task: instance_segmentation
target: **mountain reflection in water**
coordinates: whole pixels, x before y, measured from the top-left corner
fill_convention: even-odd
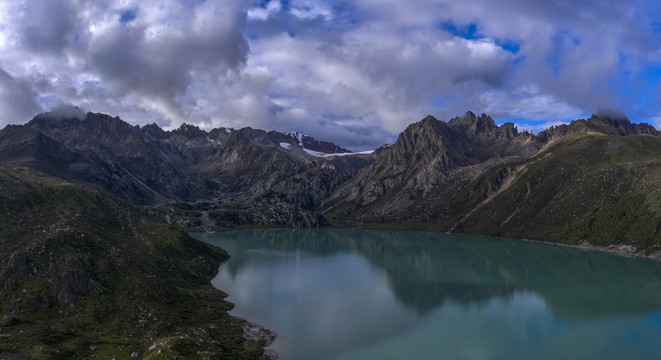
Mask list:
[[[540,350],[567,336],[578,337],[578,344],[593,345],[592,351],[573,351],[585,358],[609,358],[630,347],[619,342],[618,351],[606,348],[596,352],[602,336],[614,336],[626,324],[628,337],[638,331],[661,336],[661,322],[655,313],[661,310],[661,264],[655,261],[538,243],[464,235],[403,231],[309,229],[243,231],[194,235],[198,238],[226,249],[232,257],[222,268],[213,284],[230,295],[228,299],[236,304],[235,314],[259,323],[277,332],[279,337],[274,346],[283,358],[334,358],[345,356],[397,358],[400,341],[417,333],[407,344],[423,341],[429,331],[455,340],[441,354],[456,358],[521,358],[540,355]],[[424,349],[425,344],[416,344],[419,358],[432,358],[438,349]],[[661,350],[661,345],[637,346],[639,358],[646,358],[645,351]],[[520,349],[503,350],[501,357],[497,350],[509,342],[516,344]],[[486,356],[470,353],[481,346],[488,350]],[[567,356],[554,350],[543,352],[555,356]],[[640,342],[645,338],[639,336],[631,341]],[[482,331],[495,333],[481,337]]]

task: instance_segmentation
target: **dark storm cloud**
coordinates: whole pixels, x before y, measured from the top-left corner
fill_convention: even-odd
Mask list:
[[[0,110],[0,129],[8,124],[21,123],[30,118],[38,112],[40,108],[34,100],[37,94],[33,91],[31,84],[25,81],[13,77],[0,67]]]
[[[186,120],[187,114],[183,113],[181,108],[188,86],[197,81],[214,81],[228,70],[235,69],[245,62],[248,46],[242,34],[243,20],[238,7],[225,1],[215,2],[210,1],[188,8],[185,3],[178,14],[167,14],[159,24],[144,20],[140,17],[147,17],[150,4],[140,3],[140,10],[131,10],[129,17],[126,11],[121,12],[117,22],[112,22],[101,29],[93,32],[89,41],[89,55],[91,60],[88,66],[99,74],[104,82],[111,86],[113,91],[130,92],[147,97],[152,101],[161,103],[156,105],[169,116],[180,122]]]
[[[237,71],[245,62],[249,46],[242,33],[246,17],[240,3],[233,1],[126,1],[122,2],[106,1],[90,2],[75,0],[32,0],[3,3],[0,11],[4,11],[0,24],[7,54],[3,59],[11,76],[25,80],[38,93],[33,98],[43,110],[55,104],[74,103],[90,109],[103,108],[119,114],[144,112],[142,118],[126,120],[139,122],[157,117],[162,125],[177,125],[190,115],[183,111],[189,87],[198,82],[219,84],[228,71]],[[35,78],[48,79],[46,85],[33,82]]]
[[[13,16],[19,15],[21,21],[17,22],[18,28],[16,29],[17,39],[22,47],[30,51],[38,53],[48,52],[62,56],[61,51],[68,46],[75,42],[76,34],[76,12],[71,3],[67,1],[37,0],[32,0],[21,3],[17,8],[18,14],[9,14]]]

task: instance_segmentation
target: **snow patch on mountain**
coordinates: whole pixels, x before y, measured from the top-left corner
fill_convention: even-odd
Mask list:
[[[303,144],[303,137],[308,135],[305,135],[296,131],[293,131],[286,134],[292,137],[292,138],[297,140],[300,147],[301,146],[302,148]]]
[[[320,157],[344,156],[353,155],[367,155],[371,154],[375,151],[374,150],[370,150],[366,151],[351,153],[332,153],[328,154],[303,148],[304,151],[309,154],[313,156]]]

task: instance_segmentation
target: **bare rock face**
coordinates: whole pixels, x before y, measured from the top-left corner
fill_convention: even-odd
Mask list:
[[[61,118],[47,113],[38,115],[25,126],[36,130],[78,156],[76,162],[63,162],[60,174],[54,174],[69,180],[97,185],[118,195],[138,202],[161,202],[170,199],[184,199],[200,185],[189,180],[185,174],[157,148],[150,146],[140,128],[104,114],[88,113],[83,119],[73,118]],[[39,167],[42,163],[37,163],[39,170],[48,170]]]
[[[451,119],[447,124],[454,130],[453,137],[455,139],[454,144],[461,153],[479,162],[496,157],[502,157],[515,156],[524,157],[529,156],[537,152],[543,144],[540,144],[531,133],[527,132],[519,133],[512,123],[506,123],[501,126],[496,126],[495,122],[488,115],[484,114],[477,116],[471,112],[467,112],[464,116]]]
[[[479,165],[488,161],[507,161],[507,159],[524,158],[536,153],[544,145],[531,133],[521,133],[510,123],[499,126],[487,115],[476,116],[473,112],[467,112],[464,116],[453,118],[447,123],[428,116],[419,122],[411,125],[401,133],[397,141],[379,156],[374,164],[362,172],[329,199],[325,206],[327,212],[336,207],[342,208],[347,203],[354,203],[358,206],[365,206],[387,196],[390,200],[382,207],[395,210],[392,204],[401,209],[414,202],[416,196],[424,196],[444,181],[449,173],[455,169]]]

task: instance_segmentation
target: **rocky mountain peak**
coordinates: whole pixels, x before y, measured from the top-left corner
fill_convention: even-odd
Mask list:
[[[127,137],[139,135],[140,131],[139,125],[133,126],[119,118],[118,116],[113,117],[106,114],[88,112],[80,122],[80,126],[77,126],[77,129],[100,137],[108,142],[126,139]],[[77,124],[71,124],[74,126]]]
[[[492,118],[485,114],[477,115],[469,111],[463,115],[456,117],[447,122],[437,120],[432,116],[428,116],[419,122],[411,125],[402,133],[393,147],[393,153],[400,153],[399,157],[403,159],[412,158],[418,161],[426,158],[429,163],[440,156],[444,159],[442,168],[479,163],[494,156],[527,156],[537,151],[539,147],[533,135],[526,132],[520,134],[513,123],[506,123],[501,126],[497,126]]]
[[[209,135],[213,138],[224,137],[228,136],[234,132],[234,130],[230,128],[220,127],[222,128],[215,128],[211,130],[210,129]]]
[[[438,150],[441,146],[442,138],[447,138],[449,134],[449,129],[445,122],[437,120],[434,116],[429,115],[420,121],[409,125],[399,136],[393,147],[400,152],[414,152],[421,151],[425,152]]]
[[[489,116],[484,113],[477,117],[473,112],[469,111],[462,116],[451,119],[448,123],[449,126],[456,129],[460,129],[464,131],[469,131],[476,134],[481,134],[485,133],[489,134],[494,132],[497,127],[493,119]]]
[[[126,122],[122,120],[118,115],[113,117],[109,115],[101,113],[96,113],[88,112],[85,116],[80,122],[85,123],[92,125],[96,125],[111,126],[115,127],[119,126],[127,128],[131,128],[132,126]]]
[[[163,139],[167,137],[167,133],[163,130],[155,123],[151,123],[142,127],[141,130],[144,135],[146,138],[159,139]]]
[[[425,123],[438,122],[439,120],[435,118],[435,117],[431,115],[428,115],[423,118],[423,119],[418,122],[421,123]],[[411,125],[413,125],[412,123]]]
[[[173,134],[180,135],[185,137],[189,139],[193,139],[205,137],[208,135],[207,132],[199,128],[198,126],[184,123],[182,123],[178,128],[172,131]]]
[[[82,119],[75,117],[71,117],[63,116],[57,113],[46,113],[35,116],[26,126],[36,129],[52,138],[66,143],[77,144],[85,144],[92,145],[98,143],[106,145],[112,145],[134,136],[139,135],[140,129],[137,125],[133,126],[125,122],[118,117],[112,117],[105,114],[88,112]]]
[[[36,115],[33,119],[26,124],[27,126],[41,130],[46,130],[48,131],[58,129],[68,128],[73,125],[77,125],[80,121],[80,119],[76,117],[64,117],[51,112],[47,112]]]
[[[622,136],[638,134],[643,134],[658,135],[658,131],[652,126],[646,123],[635,124],[630,122],[630,121],[625,115],[615,115],[598,113],[592,115],[587,121],[588,127],[599,131],[609,135],[620,135]]]
[[[506,137],[510,138],[518,136],[518,130],[514,124],[510,122],[507,122],[500,126],[500,128]]]
[[[598,113],[587,119],[581,119],[572,121],[569,125],[564,124],[552,127],[541,132],[537,135],[538,139],[548,140],[553,138],[558,139],[570,134],[579,134],[591,132],[607,135],[622,136],[642,134],[646,134],[656,136],[660,134],[654,127],[646,123],[631,123],[629,119],[623,115],[618,115]]]

